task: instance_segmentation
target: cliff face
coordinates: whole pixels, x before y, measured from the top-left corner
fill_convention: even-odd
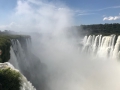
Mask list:
[[[31,38],[30,36],[16,35],[3,35],[1,36],[0,34],[0,60],[1,60],[0,62],[3,64],[7,62],[10,62],[15,68],[16,69],[20,71],[27,79],[27,80],[31,82],[32,84],[36,89],[36,90],[46,90],[47,86],[47,77],[48,79],[46,72],[47,74],[47,69],[46,65],[41,62],[40,60],[41,59],[37,57],[33,52],[34,51],[31,44],[32,44],[31,42]],[[22,90],[35,90],[35,89],[26,89],[22,88],[24,89],[19,89]],[[26,88],[29,87],[31,87],[32,88],[32,87],[28,85],[30,84],[26,84]],[[28,83],[27,81],[24,82]],[[9,89],[12,90],[14,89]],[[1,71],[1,67],[0,69]],[[1,80],[0,82],[2,82]],[[7,90],[9,90],[8,88]],[[17,88],[16,90],[18,90]]]
[[[7,59],[7,61],[9,61],[13,66],[19,70],[20,70],[21,73],[34,85],[37,90],[45,90],[46,86],[45,87],[46,82],[45,78],[46,74],[45,76],[46,71],[45,73],[46,69],[45,71],[46,68],[44,64],[42,63],[41,62],[39,58],[31,51],[33,51],[32,49],[31,40],[30,36],[22,36],[24,35],[20,36],[19,35],[15,36],[9,37],[10,43],[9,51],[5,50],[10,54],[10,59]],[[3,63],[4,61],[6,59],[3,59]]]
[[[31,40],[30,36],[16,35],[0,35],[0,90],[36,90],[32,85],[31,83],[27,81],[27,79],[23,76],[25,75],[28,79],[28,77],[25,73],[23,69],[28,67],[25,67],[27,65],[24,63],[26,65],[21,65],[23,64],[23,61],[27,62],[24,58],[26,57],[21,58],[22,56],[22,54],[20,58],[20,55],[20,49],[23,49],[24,51],[25,52],[21,52],[21,53],[25,54],[24,56],[28,57],[26,56],[27,54],[27,40]],[[7,62],[12,61],[13,61],[12,65],[13,63],[16,67],[16,63],[18,64],[19,70],[18,68],[16,69],[9,63]],[[14,59],[17,58],[16,62],[14,62]],[[23,66],[24,66],[22,69],[20,68]],[[14,56],[11,55],[14,53]],[[23,73],[23,75],[20,73],[21,72]],[[11,53],[11,49],[13,50]],[[15,47],[15,49],[12,48]],[[17,61],[18,59],[19,61],[19,62]],[[20,46],[21,48],[19,48]],[[22,58],[23,60],[21,60]],[[19,71],[20,69],[20,72]]]
[[[18,40],[22,43],[21,44],[24,48],[25,50],[26,48],[26,39],[30,39],[30,36],[16,35],[1,35],[0,38],[0,61],[1,63],[8,62],[10,58],[10,46],[12,45],[11,40]]]

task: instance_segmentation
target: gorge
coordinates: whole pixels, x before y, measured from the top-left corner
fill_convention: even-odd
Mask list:
[[[79,89],[88,90],[114,90],[119,90],[120,72],[120,67],[119,63],[120,55],[119,53],[120,49],[120,36],[118,36],[114,34],[108,36],[96,35],[87,35],[83,37],[85,38],[70,38],[63,36],[59,35],[55,36],[37,36],[38,40],[34,40],[37,38],[32,36],[27,36],[21,35],[17,37],[9,37],[10,43],[9,48],[6,54],[4,52],[4,47],[0,49],[3,51],[1,58],[2,63],[0,65],[2,67],[9,67],[18,72],[18,70],[23,74],[22,77],[23,77],[22,82],[27,83],[22,85],[20,90],[67,90],[65,89],[72,90],[81,90]],[[8,59],[9,62],[5,63],[3,63],[7,61],[3,58],[4,54],[9,56],[10,55]],[[26,81],[25,77],[26,77],[28,81]]]

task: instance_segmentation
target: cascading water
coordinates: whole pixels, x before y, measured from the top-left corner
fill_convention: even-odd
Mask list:
[[[14,52],[12,47],[10,47],[10,53],[11,55],[10,59],[10,63],[12,63],[15,68],[19,70],[20,70],[18,63],[17,58]]]
[[[43,69],[44,65],[42,65],[42,64],[39,59],[39,58],[36,57],[31,51],[31,44],[29,39],[24,38],[24,41],[21,41],[16,39],[12,39],[11,41],[12,45],[10,49],[10,53],[11,57],[9,62],[17,69],[20,70],[21,73],[26,76],[28,80],[32,82],[32,83],[36,88],[37,90],[42,89],[44,89],[44,76],[46,76],[42,74],[43,73]],[[24,89],[27,90],[34,90],[32,89]],[[39,73],[41,73],[40,76]],[[24,90],[23,88],[22,90]]]
[[[24,67],[27,66],[25,62],[26,62],[25,52],[24,52],[22,47],[21,46],[20,42],[17,40],[11,40],[12,44],[12,46],[10,48],[10,53],[11,57],[10,58],[10,62],[12,65],[9,64],[9,65],[13,70],[14,68],[14,67],[19,70],[24,74],[24,71],[22,71],[26,68]],[[28,80],[27,82],[27,79],[21,74],[22,85],[21,90],[36,90]],[[25,63],[25,65],[22,65],[22,63]]]
[[[14,39],[15,40],[11,40],[12,44],[12,46],[10,52],[11,56],[10,61],[16,69],[17,68],[19,67],[19,71],[21,68],[21,72],[23,72],[24,67],[25,69],[24,65],[21,64],[26,62],[25,52],[24,52],[22,47],[21,46],[20,42],[19,41]],[[12,60],[12,56],[15,56],[13,58]],[[14,63],[15,60],[16,63]],[[14,55],[14,54],[15,54],[16,55]],[[13,62],[13,60],[14,60],[14,61]],[[22,65],[22,66],[21,67],[21,65]],[[17,67],[16,68],[16,66],[17,66]]]
[[[116,36],[114,35],[108,36],[104,36],[100,35],[96,36],[95,35],[85,36],[81,43],[84,45],[78,45],[78,36],[76,41],[76,37],[71,39],[71,38],[62,37],[58,35],[51,38],[48,37],[47,39],[43,37],[39,37],[40,43],[37,39],[37,45],[36,45],[35,40],[36,39],[32,39],[34,40],[33,46],[34,44],[36,47],[35,50],[38,55],[40,55],[42,62],[44,62],[47,66],[48,67],[47,70],[48,70],[47,75],[47,81],[48,89],[44,89],[47,90],[118,90],[120,89],[119,84],[120,86],[120,63],[115,59],[116,60],[111,59],[114,58],[113,54],[114,54],[116,42]],[[79,49],[81,51],[78,51],[78,47]]]
[[[99,35],[95,36],[89,35],[90,36],[85,36],[82,42],[83,45],[82,52],[88,53],[94,56],[96,56],[102,58],[107,58],[116,59],[120,59],[120,36],[117,37],[117,41],[116,39],[115,41],[116,35],[105,36]]]
[[[20,72],[20,76],[21,84],[20,90],[37,90],[33,87],[35,86],[31,86],[33,85],[28,81],[27,81],[26,77],[24,77]],[[9,68],[16,71],[17,72],[19,72],[19,70],[14,68],[12,64],[11,66],[11,64],[7,62],[8,63],[0,63],[0,69],[4,69]]]
[[[41,54],[42,60],[55,60],[50,62],[54,64],[51,64],[53,68],[49,71],[47,79],[47,84],[47,86],[44,77],[45,78],[46,74],[42,72],[45,72],[45,68],[46,68],[40,61],[32,52],[30,44],[30,40],[27,40],[26,38],[26,45],[24,44],[19,40],[17,40],[13,39],[12,41],[11,39],[12,45],[11,49],[10,54],[11,52],[11,57],[10,61],[13,65],[14,67],[18,69],[26,76],[29,81],[31,81],[36,88],[38,90],[42,89],[43,90],[66,90],[66,88],[69,90],[78,90],[83,87],[84,88],[86,88],[86,82],[92,85],[91,83],[93,79],[91,81],[92,76],[94,76],[95,75],[91,73],[96,71],[95,69],[94,71],[94,67],[98,67],[91,61],[92,60],[91,57],[86,57],[84,61],[78,52],[74,51],[74,49],[72,50],[70,43],[62,41],[65,43],[63,47],[60,47],[63,45],[60,43],[58,41],[56,45],[56,41],[58,40],[51,40],[51,42],[43,44],[39,44],[45,48],[39,49]],[[94,36],[96,35],[88,35],[90,36],[85,36],[83,40],[82,41],[82,53],[85,53],[85,55],[89,54],[89,56],[95,57],[98,59],[102,58],[109,59],[107,58],[114,59],[119,59],[120,55],[120,36],[116,37],[116,35],[104,36],[100,35]],[[106,78],[107,76],[97,74],[96,76],[102,77],[100,76],[102,76],[107,80]],[[99,60],[97,64],[97,62],[94,62],[99,66],[99,64],[104,66]],[[65,77],[68,78],[68,81],[64,81],[64,79]],[[79,79],[77,85],[75,79]],[[81,84],[85,82],[85,87],[81,85]],[[62,88],[58,89],[59,85],[62,85]],[[48,84],[49,89],[45,89],[45,87],[47,87]],[[66,83],[62,83],[59,81],[63,81]],[[112,72],[114,72],[114,69],[111,69]],[[58,52],[57,53],[57,54],[53,52],[52,51]],[[88,63],[91,63],[91,65],[86,64]],[[110,68],[112,67],[108,65],[105,66],[108,66]],[[92,68],[90,73],[90,71],[89,68]],[[94,80],[93,82],[93,88],[94,86]],[[86,58],[88,59],[89,58],[90,60],[86,60]],[[91,90],[97,90],[95,89],[90,89]],[[50,64],[49,62],[48,66],[48,68]],[[88,90],[88,89],[84,89],[84,90]],[[98,81],[99,83],[99,80],[95,80]],[[66,51],[70,50],[69,51],[69,52]],[[113,65],[112,68],[114,68]],[[97,72],[99,69],[99,68],[98,68]],[[103,71],[101,70],[100,70],[101,72]],[[112,83],[109,84],[112,85]],[[75,86],[75,87],[72,86],[76,85]],[[89,84],[88,87],[90,87]],[[76,88],[76,89],[73,88],[77,87]],[[47,45],[49,46],[44,46]],[[37,49],[36,52],[37,54]],[[72,53],[74,52],[75,54]],[[62,59],[63,61],[60,60]],[[106,71],[107,73],[107,68]],[[50,45],[50,49],[49,47]],[[54,70],[55,68],[55,72]],[[80,85],[79,84],[80,81]]]

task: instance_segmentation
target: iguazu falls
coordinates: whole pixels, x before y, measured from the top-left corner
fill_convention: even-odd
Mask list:
[[[120,90],[120,15],[119,8],[120,10],[119,0],[102,1],[92,0],[94,1],[86,0],[0,0],[0,90]]]

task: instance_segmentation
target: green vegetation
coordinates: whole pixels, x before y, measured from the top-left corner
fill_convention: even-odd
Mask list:
[[[0,83],[2,87],[2,90],[20,90],[21,82],[20,77],[20,73],[16,71],[9,68],[5,68],[7,69],[0,69]]]
[[[30,36],[22,35],[0,35],[0,49],[2,52],[2,54],[0,56],[0,62],[2,63],[7,62],[10,58],[10,49],[11,43],[10,39],[17,39],[21,42],[25,42],[26,37],[27,38],[30,38]],[[24,44],[24,46],[25,46],[25,45]]]
[[[77,30],[77,32],[85,35],[94,35],[92,34],[96,35],[100,34],[105,35],[109,35],[113,34],[120,35],[120,24],[118,23],[109,24],[105,23],[107,24],[96,24],[88,25],[84,25],[76,26],[72,27],[72,31],[73,29],[73,28]]]
[[[11,43],[9,39],[5,37],[0,37],[0,49],[2,52],[1,56],[0,57],[0,62],[7,62],[10,58],[10,52],[9,54],[10,50],[10,47]]]
[[[20,90],[21,82],[20,77],[20,73],[16,71],[6,67],[7,68],[0,68],[0,90],[1,90],[1,86],[2,86],[2,90]],[[11,39],[15,39],[19,40],[22,46],[26,47],[26,39],[29,38],[30,40],[30,36],[24,35],[14,35],[0,34],[0,63],[2,63],[7,62],[10,58],[10,46],[12,45],[11,40]]]

